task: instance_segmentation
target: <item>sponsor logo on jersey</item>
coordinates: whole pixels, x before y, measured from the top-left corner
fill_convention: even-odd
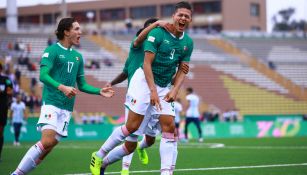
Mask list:
[[[171,41],[165,40],[163,41],[167,44],[171,43],[169,42]]]
[[[148,41],[153,42],[155,41],[155,37],[151,36],[149,36],[148,39]]]
[[[42,57],[46,57],[47,59],[49,57],[49,53],[44,53]]]
[[[59,55],[59,58],[63,58],[62,59],[66,57],[63,55]]]

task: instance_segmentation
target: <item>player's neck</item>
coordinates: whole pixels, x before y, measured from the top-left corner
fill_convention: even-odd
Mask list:
[[[175,27],[174,24],[169,24],[171,25],[168,25],[165,27],[167,31],[174,35],[175,37],[180,38],[183,34],[183,32],[178,32]]]
[[[68,41],[64,39],[65,40],[60,40],[59,43],[64,47],[68,49],[72,46]]]

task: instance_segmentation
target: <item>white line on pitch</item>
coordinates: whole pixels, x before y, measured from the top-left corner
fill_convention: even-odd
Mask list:
[[[176,172],[193,171],[203,171],[218,170],[222,170],[239,169],[257,168],[261,168],[278,167],[282,167],[299,166],[307,166],[307,163],[300,163],[298,164],[281,164],[269,165],[265,165],[247,166],[241,166],[225,167],[221,167],[203,168],[199,168],[181,169],[175,169]],[[143,170],[139,171],[130,171],[130,173],[138,174],[145,173],[156,173],[161,171],[159,170]],[[107,172],[104,174],[120,174],[120,172]],[[90,173],[85,173],[87,174],[65,174],[68,175],[90,175]]]

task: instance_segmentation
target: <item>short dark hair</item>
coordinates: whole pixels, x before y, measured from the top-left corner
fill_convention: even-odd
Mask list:
[[[0,64],[0,74],[3,68],[1,61]]]
[[[139,30],[136,35],[137,36],[147,27],[151,24],[159,20],[157,19],[159,18],[150,18],[146,20],[142,29]]]
[[[192,87],[188,87],[186,90],[187,92],[192,93],[193,93],[193,88]]]
[[[55,32],[56,35],[58,40],[63,40],[64,38],[64,32],[65,30],[68,31],[72,28],[72,24],[75,22],[77,22],[75,18],[70,17],[68,18],[63,18],[61,19]]]
[[[175,11],[174,12],[175,14],[177,10],[181,8],[185,8],[191,11],[192,13],[192,7],[190,3],[186,1],[180,1],[182,2],[178,2],[175,6]]]

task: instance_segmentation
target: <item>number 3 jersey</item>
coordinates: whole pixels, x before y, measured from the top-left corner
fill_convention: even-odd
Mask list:
[[[84,76],[84,71],[83,64],[84,66],[82,55],[74,49],[70,48],[66,48],[59,43],[56,43],[46,48],[43,54],[40,65],[41,67],[46,66],[50,69],[49,76],[56,81],[61,84],[68,86],[75,87],[76,81],[78,76]],[[49,105],[53,105],[61,109],[65,109],[71,111],[73,110],[74,102],[76,97],[70,98],[66,97],[63,92],[60,91],[51,86],[44,84],[43,91],[42,100],[43,98],[43,104]]]
[[[154,82],[161,87],[167,87],[170,83],[173,77],[180,62],[189,62],[190,60],[191,54],[193,50],[193,42],[191,38],[187,34],[183,33],[181,37],[177,38],[172,34],[165,30],[164,28],[159,27],[150,31],[146,40],[145,43],[144,51],[148,51],[154,53],[155,53],[155,58],[152,64],[152,69],[154,77]]]

